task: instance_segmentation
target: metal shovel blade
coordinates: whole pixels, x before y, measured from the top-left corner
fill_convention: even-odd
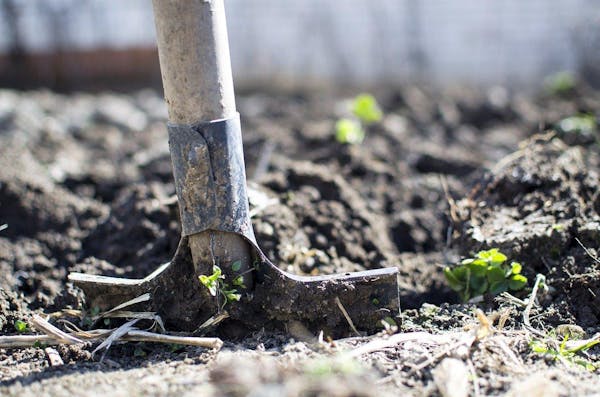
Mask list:
[[[222,303],[200,284],[192,262],[186,237],[182,238],[176,254],[171,262],[163,265],[144,279],[127,279],[75,273],[69,274],[68,279],[85,292],[88,306],[106,310],[146,293],[150,293],[150,300],[136,305],[137,310],[158,312],[169,328],[190,331],[194,331],[207,320],[223,310],[227,310],[230,318],[245,327],[249,332],[263,328],[280,328],[291,322],[299,322],[312,332],[323,330],[330,336],[350,335],[353,326],[359,331],[372,332],[379,328],[382,319],[399,315],[399,291],[396,268],[388,268],[359,272],[310,277],[294,275],[280,270],[267,260],[259,261],[254,271],[254,284],[251,290],[245,291],[240,301],[228,303],[223,309]]]

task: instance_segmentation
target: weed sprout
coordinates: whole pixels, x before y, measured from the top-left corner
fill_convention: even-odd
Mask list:
[[[453,268],[448,267],[444,268],[444,273],[450,288],[459,293],[462,300],[467,301],[472,298],[478,296],[488,293],[492,295],[497,295],[506,291],[516,291],[524,288],[527,283],[527,278],[520,274],[522,269],[521,263],[515,262],[508,264],[506,255],[503,254],[496,248],[488,250],[480,251],[472,258],[465,259],[458,265]]]
[[[369,94],[360,94],[353,99],[350,108],[353,117],[343,118],[339,119],[335,125],[335,137],[338,142],[346,144],[361,144],[365,137],[365,126],[380,121],[383,114],[375,98]]]

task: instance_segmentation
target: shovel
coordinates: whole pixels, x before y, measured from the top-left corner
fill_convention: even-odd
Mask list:
[[[161,72],[169,117],[168,125],[169,143],[182,226],[182,236],[174,258],[143,279],[127,279],[72,273],[67,278],[84,291],[88,306],[106,310],[147,293],[151,299],[136,306],[142,310],[157,312],[170,328],[188,331],[202,331],[226,318],[219,326],[224,333],[239,336],[258,329],[281,329],[292,325],[314,333],[321,330],[332,336],[341,336],[360,331],[372,332],[381,327],[381,319],[399,316],[399,291],[396,267],[360,272],[310,277],[289,274],[272,264],[259,248],[250,221],[239,115],[236,111],[223,0],[153,0]]]

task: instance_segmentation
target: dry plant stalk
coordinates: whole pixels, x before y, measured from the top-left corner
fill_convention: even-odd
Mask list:
[[[204,347],[218,350],[222,347],[223,343],[220,338],[210,337],[196,337],[161,334],[138,330],[132,326],[139,318],[133,320],[116,329],[99,329],[87,331],[78,330],[74,332],[66,333],[55,327],[39,316],[35,315],[32,322],[35,328],[44,333],[41,335],[20,335],[0,336],[0,348],[21,348],[32,347],[37,344],[45,345],[76,344],[81,344],[87,341],[98,341],[103,340],[103,343],[94,351],[96,351],[117,341],[130,341],[164,343]]]

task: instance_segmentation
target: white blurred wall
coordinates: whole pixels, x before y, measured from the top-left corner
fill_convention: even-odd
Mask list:
[[[257,0],[226,0],[232,59],[236,83],[249,84],[264,82],[299,85],[330,82],[357,85],[399,83],[407,81],[425,81],[445,85],[460,83],[537,87],[546,75],[562,70],[581,71],[585,63],[600,63],[600,0]],[[18,23],[22,41],[28,51],[50,51],[57,46],[86,49],[106,47],[154,46],[154,25],[150,0],[13,0],[20,8]],[[0,23],[0,51],[7,52],[11,38],[8,24]]]

